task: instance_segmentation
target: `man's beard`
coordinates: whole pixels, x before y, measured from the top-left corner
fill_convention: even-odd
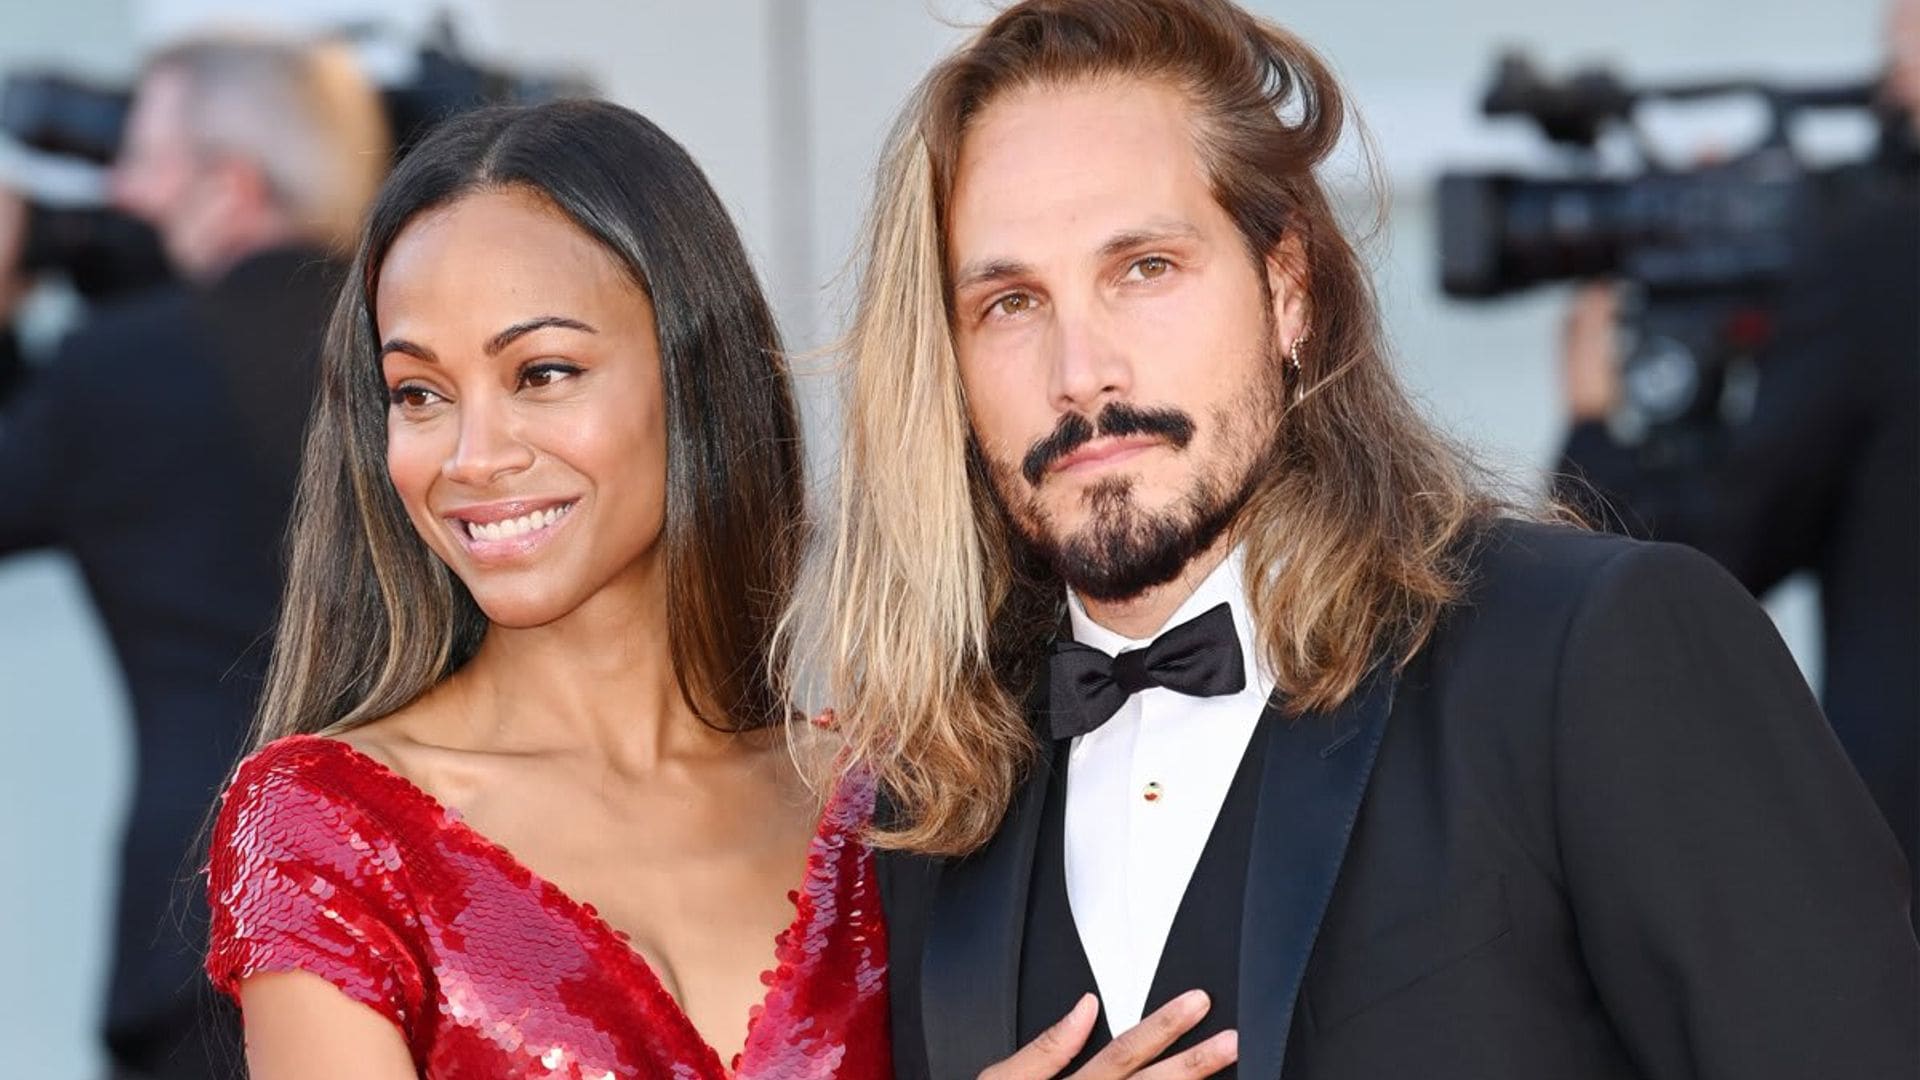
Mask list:
[[[1274,460],[1283,395],[1278,356],[1271,356],[1246,412],[1236,415],[1219,408],[1210,418],[1221,446],[1220,458],[1199,469],[1189,489],[1163,510],[1146,511],[1134,502],[1135,477],[1120,474],[1094,482],[1084,493],[1091,519],[1070,535],[1059,536],[1037,490],[1049,466],[1096,436],[1158,434],[1175,452],[1183,452],[1195,429],[1190,417],[1176,409],[1144,409],[1118,402],[1105,407],[1095,421],[1070,413],[1018,463],[987,457],[995,496],[1019,540],[1081,596],[1099,602],[1126,601],[1174,580],[1196,556],[1209,549],[1235,522]]]

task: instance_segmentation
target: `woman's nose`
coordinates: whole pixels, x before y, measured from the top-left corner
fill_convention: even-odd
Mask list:
[[[528,467],[532,462],[532,451],[518,435],[510,406],[504,402],[475,402],[470,398],[462,405],[458,440],[442,467],[442,474],[448,479],[467,486],[485,487],[503,476]]]

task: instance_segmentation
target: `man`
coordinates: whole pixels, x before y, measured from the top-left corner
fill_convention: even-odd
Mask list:
[[[104,1032],[116,1077],[235,1076],[242,1065],[235,1030],[197,973],[206,930],[200,891],[191,885],[192,843],[244,736],[266,659],[264,645],[278,600],[280,540],[292,494],[315,354],[340,271],[329,255],[349,245],[388,161],[385,126],[376,92],[339,49],[248,39],[205,39],[182,44],[154,58],[141,79],[111,189],[119,207],[154,224],[185,286],[100,311],[64,344],[43,373],[0,408],[0,553],[39,547],[65,547],[79,563],[125,673],[135,721],[135,785],[122,854],[116,940]],[[12,267],[20,217],[18,199],[1,198],[0,263]]]
[[[1883,84],[1889,124],[1873,184],[1821,222],[1784,293],[1777,334],[1760,359],[1752,412],[1727,431],[1723,452],[1706,468],[1654,468],[1609,430],[1622,391],[1615,335],[1617,298],[1609,286],[1584,289],[1568,321],[1565,391],[1570,427],[1563,460],[1568,502],[1598,493],[1608,505],[1592,515],[1647,538],[1686,543],[1713,557],[1757,595],[1803,569],[1816,573],[1821,589],[1822,706],[1828,719],[1913,864],[1920,865],[1920,582],[1920,317],[1920,62],[1920,0],[1895,0],[1888,23],[1892,60]]]
[[[1008,8],[922,85],[885,158],[851,350],[849,425],[833,542],[793,613],[821,619],[838,730],[892,798],[878,838],[903,849],[886,867],[897,1066],[904,1077],[1199,1076],[1236,1060],[1237,1075],[1271,1080],[1891,1077],[1908,1074],[1920,1050],[1920,971],[1899,854],[1763,614],[1723,571],[1689,551],[1505,518],[1457,454],[1421,420],[1391,376],[1365,275],[1312,171],[1337,142],[1343,101],[1325,66],[1297,39],[1222,0],[1028,0]]]

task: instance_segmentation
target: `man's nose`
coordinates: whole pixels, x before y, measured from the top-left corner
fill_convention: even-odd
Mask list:
[[[1126,352],[1110,324],[1102,318],[1096,308],[1077,309],[1061,307],[1049,332],[1050,370],[1049,396],[1055,408],[1093,415],[1109,401],[1126,397],[1131,392],[1131,366]]]

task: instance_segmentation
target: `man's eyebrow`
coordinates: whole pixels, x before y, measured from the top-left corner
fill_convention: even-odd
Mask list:
[[[1157,220],[1139,228],[1124,230],[1109,237],[1099,248],[1101,258],[1108,258],[1136,249],[1174,241],[1191,241],[1201,238],[1200,230],[1190,223],[1178,220]],[[953,290],[957,292],[982,284],[1014,279],[1031,274],[1031,268],[1018,260],[989,258],[965,264],[954,276]]]
[[[1115,234],[1101,245],[1100,253],[1103,258],[1111,257],[1141,248],[1174,241],[1200,239],[1200,230],[1188,222],[1168,220],[1154,222],[1140,228],[1125,230]]]
[[[985,259],[966,264],[955,274],[953,288],[957,292],[983,284],[1013,279],[1030,274],[1030,268],[1026,264],[1010,259]]]
[[[513,342],[528,333],[545,328],[565,328],[587,333],[598,333],[595,328],[579,320],[557,315],[545,315],[532,318],[513,324],[492,337],[483,347],[488,356],[496,355]]]

